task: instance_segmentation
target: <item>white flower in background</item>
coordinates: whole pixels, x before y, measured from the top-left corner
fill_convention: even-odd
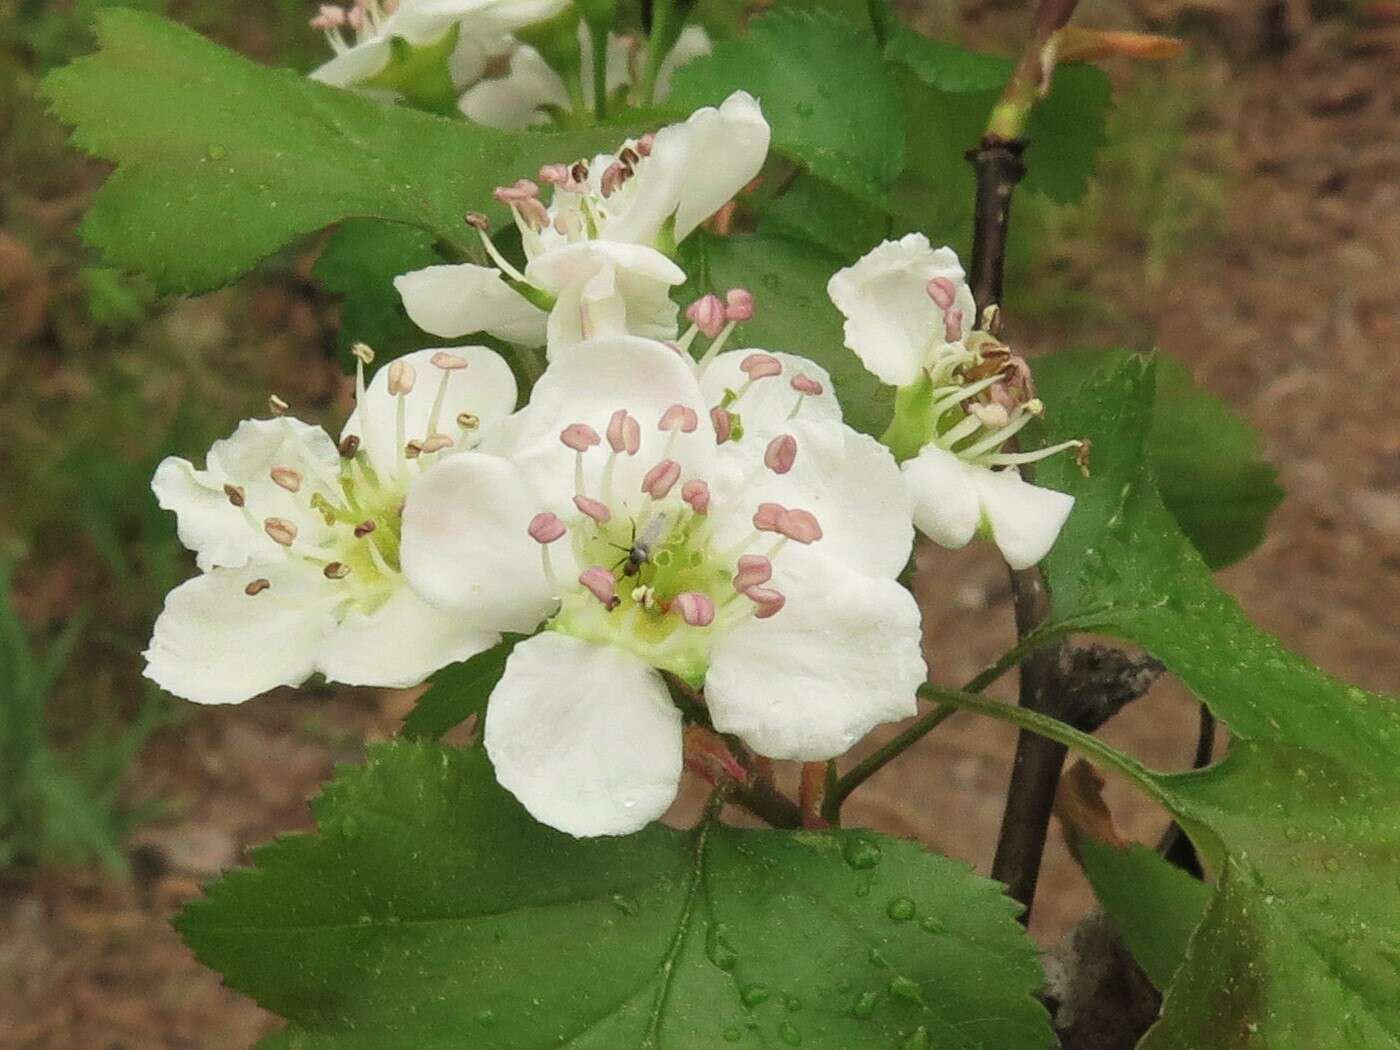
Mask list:
[[[1076,440],[1033,451],[1004,451],[1002,447],[1045,408],[1034,392],[1027,363],[985,332],[972,331],[974,301],[954,252],[948,248],[932,249],[924,235],[912,234],[897,242],[886,242],[831,278],[827,292],[845,317],[845,341],[873,374],[901,390],[891,435],[898,433],[898,445],[909,446],[911,433],[918,436],[901,467],[909,488],[916,527],[943,547],[962,548],[981,531],[990,536],[1012,568],[1027,568],[1048,554],[1072,508],[1073,496],[1025,482],[1016,467],[1082,444]]]
[[[405,585],[400,568],[400,514],[409,483],[444,458],[475,445],[483,429],[499,422],[515,408],[516,386],[509,368],[497,354],[478,346],[413,353],[379,370],[367,390],[362,375],[368,348],[358,348],[357,404],[338,445],[325,431],[287,416],[244,421],[231,436],[212,445],[203,471],[174,456],[161,462],[152,485],[161,507],[177,512],[179,539],[196,554],[201,574],[172,590],[155,625],[144,673],[162,687],[183,698],[206,703],[240,702],[279,685],[298,685],[315,671],[343,683],[399,687],[416,684],[437,668],[485,650],[499,641],[499,634],[429,607]]]
[[[465,115],[475,122],[504,129],[517,129],[551,120],[550,110],[569,112],[573,105],[564,81],[535,48],[523,44],[511,52],[508,69],[502,77],[481,79],[461,97],[460,107]],[[646,61],[646,48],[629,37],[609,33],[606,60],[606,84],[610,95],[633,87]],[[657,102],[663,102],[669,95],[671,77],[677,69],[696,58],[709,54],[713,48],[708,34],[699,26],[686,26],[658,70],[655,93]],[[593,43],[586,25],[579,26],[582,70],[591,70],[593,61]],[[593,80],[585,74],[582,83],[585,104],[591,109],[595,106]]]
[[[717,108],[702,108],[685,121],[626,144],[616,153],[574,163],[545,165],[539,179],[554,188],[550,205],[543,204],[538,185],[526,179],[496,191],[496,198],[510,207],[521,236],[526,266],[521,271],[499,252],[486,231],[485,218],[473,217],[494,267],[467,264],[432,266],[394,279],[409,317],[423,330],[448,339],[481,331],[522,345],[549,345],[550,352],[583,339],[623,333],[664,340],[676,336],[676,311],[668,290],[686,280],[683,272],[665,253],[724,205],[757,174],[766,157],[770,132],[756,100],[738,91]]]
[[[895,578],[907,562],[913,533],[905,487],[888,449],[844,426],[826,374],[800,359],[745,350],[718,355],[698,378],[692,361],[661,343],[623,336],[578,344],[558,350],[527,405],[477,450],[454,457],[412,485],[404,517],[403,571],[424,599],[488,630],[530,631],[547,619],[547,630],[517,646],[490,700],[483,736],[500,780],[541,821],[579,836],[630,833],[663,814],[677,793],[682,763],[682,723],[661,671],[701,688],[713,723],[769,757],[818,761],[842,753],[875,725],[912,715],[923,671],[918,608]],[[742,438],[723,421],[743,409]]]
[[[311,26],[324,32],[335,56],[310,74],[311,78],[339,87],[360,87],[382,75],[393,59],[393,38],[400,38],[415,48],[452,47],[446,59],[453,83],[460,88],[476,82],[483,75],[491,58],[507,54],[514,43],[509,33],[552,17],[568,7],[567,0],[363,0],[356,0],[348,6],[322,5]],[[456,31],[456,40],[449,42],[446,38]]]

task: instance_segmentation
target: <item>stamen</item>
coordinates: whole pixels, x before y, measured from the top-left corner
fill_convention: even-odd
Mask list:
[[[403,451],[404,457],[409,460],[417,460],[423,451],[422,443],[415,439],[407,442],[404,446]]]
[[[445,351],[440,351],[431,356],[430,361],[434,366],[445,371],[452,371],[465,369],[469,366],[467,360],[458,355]]]
[[[797,453],[797,444],[795,438],[789,434],[781,434],[771,440],[765,451],[764,458],[764,463],[766,467],[775,473],[781,475],[788,473],[793,467]]]
[[[345,436],[338,445],[338,451],[342,458],[349,460],[353,459],[358,451],[361,443],[360,436],[353,434]]]
[[[564,428],[560,434],[560,440],[567,447],[580,453],[600,444],[601,439],[595,429],[585,423],[574,423]]]
[[[246,491],[240,486],[225,483],[223,487],[223,491],[229,502],[233,506],[237,508],[244,508],[246,501]]]
[[[494,199],[501,203],[509,205],[514,205],[526,200],[538,198],[539,186],[527,179],[521,178],[511,185],[498,187],[493,192]]]
[[[738,323],[750,320],[754,314],[755,304],[753,295],[747,290],[743,288],[735,288],[728,291],[725,298],[725,317],[728,322]]]
[[[658,429],[662,431],[674,431],[678,430],[684,433],[692,433],[697,429],[698,423],[697,413],[689,407],[679,404],[674,404],[665,410],[659,421]]]
[[[388,392],[392,395],[406,395],[412,391],[416,383],[416,371],[410,363],[401,359],[393,362],[389,365],[388,380]]]
[[[710,411],[710,417],[716,433],[716,444],[724,444],[731,438],[733,418],[731,413],[723,407],[715,406]]]
[[[658,463],[646,473],[641,485],[641,491],[657,500],[664,499],[679,479],[681,468],[676,460],[667,458]]]
[[[618,607],[621,600],[616,593],[616,581],[612,573],[602,566],[592,566],[579,575],[579,583],[610,611]]]
[[[799,373],[790,379],[790,385],[793,390],[804,396],[820,396],[824,391],[823,384],[804,373]]]
[[[613,413],[609,421],[606,431],[608,441],[614,453],[625,453],[630,456],[639,452],[641,434],[639,422],[624,409],[619,409]],[[663,416],[663,425],[667,417]],[[692,424],[691,430],[695,429]]]
[[[345,578],[351,571],[350,566],[338,561],[332,561],[325,565],[323,569],[323,574],[327,579],[336,580]]]
[[[270,471],[270,477],[273,482],[288,492],[298,493],[302,485],[302,475],[294,469],[284,466],[273,466]]]
[[[271,394],[268,399],[268,405],[269,413],[275,417],[281,417],[288,409],[290,404],[276,394]]]
[[[785,605],[786,599],[784,595],[774,588],[756,586],[748,589],[744,594],[755,603],[754,617],[758,619],[767,619],[779,612]]]
[[[1069,440],[1052,446],[1033,451],[1016,453],[998,453],[981,457],[980,464],[992,466],[1014,466],[1039,461],[1064,450],[1083,447],[1086,443],[1080,440]]]
[[[528,532],[531,538],[542,545],[548,545],[558,540],[568,531],[561,519],[552,512],[543,512],[534,516],[528,526]]]
[[[474,431],[480,427],[480,421],[479,417],[469,412],[464,411],[458,414],[456,418],[459,427],[468,431]]]
[[[975,403],[967,408],[971,414],[975,415],[984,426],[992,430],[999,430],[1007,426],[1010,421],[1010,417],[1006,408],[999,404],[989,404]]]
[[[926,286],[926,292],[939,308],[946,312],[953,306],[956,300],[956,287],[952,281],[945,277],[939,276],[929,280]]]
[[[373,349],[367,344],[363,342],[357,342],[351,346],[351,354],[361,363],[367,366],[373,363],[375,356]]]
[[[944,332],[945,340],[950,343],[956,342],[962,338],[963,311],[959,308],[955,307],[946,311],[944,318]]]
[[[451,447],[456,443],[449,437],[442,434],[433,434],[417,444],[423,454],[432,454]]]
[[[685,317],[710,339],[715,339],[726,326],[726,309],[724,303],[715,294],[707,294],[686,309]]]
[[[269,580],[265,578],[256,578],[248,583],[244,589],[244,594],[251,597],[257,595],[269,589],[271,585]]]
[[[740,363],[740,370],[746,374],[750,381],[780,375],[782,371],[782,364],[777,358],[768,354],[754,353],[746,356]]]
[[[375,521],[371,519],[366,519],[354,527],[353,534],[356,539],[361,539],[374,532],[377,526]]]
[[[806,545],[821,539],[823,532],[815,516],[806,510],[789,509],[778,520],[776,531],[787,538]]]
[[[737,570],[731,582],[735,590],[742,593],[750,589],[767,583],[772,578],[772,564],[770,559],[762,555],[743,555],[738,559]]]
[[[636,149],[639,155],[644,158],[650,156],[654,146],[656,135],[652,132],[648,132],[638,139],[636,145]]]
[[[708,485],[703,479],[693,479],[688,481],[682,486],[681,495],[682,500],[690,506],[693,512],[699,515],[706,515],[711,498],[711,493]]]
[[[263,523],[264,532],[275,542],[285,547],[290,547],[295,541],[298,534],[297,526],[292,522],[286,519],[275,517],[268,517]]]
[[[573,501],[578,510],[599,524],[605,524],[611,520],[612,514],[610,508],[601,501],[582,495],[575,495]]]
[[[781,525],[784,516],[788,513],[787,509],[780,504],[771,502],[761,502],[756,509],[752,519],[753,527],[760,532],[768,532],[777,533],[782,532]]]
[[[713,623],[715,616],[715,605],[711,598],[700,592],[688,591],[677,594],[671,603],[671,608],[676,610],[686,624],[693,627],[705,627]]]

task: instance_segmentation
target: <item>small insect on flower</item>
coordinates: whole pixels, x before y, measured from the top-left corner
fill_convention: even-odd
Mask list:
[[[616,564],[623,566],[623,574],[629,577],[637,575],[642,567],[651,560],[652,550],[661,536],[668,517],[667,513],[659,513],[647,522],[639,534],[634,521],[631,541],[629,547],[614,544],[617,549],[625,551],[625,556]]]

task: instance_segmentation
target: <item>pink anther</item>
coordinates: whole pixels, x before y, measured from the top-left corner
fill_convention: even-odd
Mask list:
[[[641,484],[641,491],[655,499],[664,499],[669,493],[679,479],[681,470],[680,464],[675,459],[664,459],[647,472]]]
[[[782,593],[774,588],[756,586],[748,589],[745,593],[747,597],[755,603],[756,607],[754,615],[758,619],[767,619],[779,612],[785,606],[786,598]]]
[[[509,186],[497,187],[493,192],[493,197],[500,203],[510,205],[518,204],[523,201],[537,198],[539,191],[538,185],[530,180],[521,178]]]
[[[726,309],[724,303],[715,294],[707,294],[686,308],[685,317],[698,327],[707,338],[713,339],[720,333],[726,322]]]
[[[822,538],[823,532],[815,516],[806,510],[790,509],[785,512],[780,519],[776,530],[787,538],[803,544],[809,544]]]
[[[727,409],[715,405],[710,411],[710,416],[716,435],[716,444],[724,444],[730,439],[732,431],[732,415]]]
[[[579,511],[600,524],[605,524],[610,521],[612,516],[610,508],[602,502],[584,495],[575,495],[572,500]]]
[[[595,429],[586,423],[573,423],[561,430],[560,439],[565,446],[581,453],[601,443],[601,439]]]
[[[954,304],[956,300],[956,287],[952,281],[945,277],[939,276],[930,279],[926,286],[926,292],[939,308],[945,311],[949,310]]]
[[[696,514],[703,515],[707,513],[711,498],[709,486],[703,479],[691,479],[682,486],[681,495],[682,500],[687,503]]]
[[[962,338],[963,311],[959,308],[955,307],[946,311],[944,318],[944,334],[946,342],[956,342]]]
[[[616,582],[612,572],[601,566],[592,566],[579,575],[579,583],[583,586],[601,603],[610,610],[617,607],[620,601],[616,593]]]
[[[805,396],[820,396],[824,391],[824,387],[820,382],[803,373],[799,373],[790,380],[790,385],[793,390]]]
[[[755,380],[780,375],[782,371],[782,364],[777,358],[769,354],[759,353],[751,353],[740,362],[740,370],[746,374],[750,380]]]
[[[641,432],[639,422],[624,409],[619,409],[612,414],[606,429],[607,438],[611,448],[616,453],[636,454],[640,448]]]
[[[754,528],[762,532],[780,532],[783,519],[788,512],[786,508],[779,504],[771,502],[762,502],[758,506],[753,516],[752,521]]]
[[[662,431],[672,431],[678,429],[684,433],[692,433],[698,428],[698,416],[694,410],[684,405],[678,404],[673,404],[664,411],[658,424],[658,429]]]
[[[715,605],[711,598],[701,592],[687,591],[677,595],[671,602],[671,608],[678,612],[685,623],[693,627],[707,627],[713,622],[715,615]]]
[[[743,555],[738,559],[737,570],[732,581],[734,589],[741,593],[745,593],[750,589],[767,583],[772,578],[772,563],[768,557],[760,555]]]
[[[794,465],[797,453],[797,442],[791,434],[782,434],[773,438],[769,443],[765,451],[764,462],[767,468],[780,475],[788,473]]]
[[[541,544],[551,544],[566,534],[566,528],[560,518],[552,512],[543,512],[534,516],[528,526],[528,532],[531,538]]]
[[[728,291],[725,298],[726,314],[726,320],[732,322],[743,322],[751,319],[754,313],[754,297],[749,291],[743,288],[735,288]]]

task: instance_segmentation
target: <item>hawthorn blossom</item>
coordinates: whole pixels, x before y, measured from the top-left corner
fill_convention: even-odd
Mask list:
[[[433,266],[396,277],[395,284],[411,319],[427,332],[450,338],[482,331],[529,347],[548,344],[550,352],[583,339],[622,334],[665,340],[676,336],[676,310],[668,289],[685,281],[685,273],[665,254],[726,203],[757,174],[766,156],[770,132],[756,100],[738,91],[719,107],[698,109],[687,121],[625,144],[616,152],[569,164],[546,164],[539,172],[540,181],[554,188],[549,206],[542,203],[539,184],[525,179],[496,190],[496,200],[509,206],[521,236],[525,265],[522,271],[505,258],[488,235],[485,217],[472,217],[494,266],[466,264]]]
[[[663,672],[700,689],[716,730],[737,734],[758,752],[776,758],[820,760],[842,753],[874,726],[915,713],[914,691],[924,677],[917,607],[895,578],[908,560],[912,538],[907,495],[889,450],[842,424],[826,375],[793,359],[744,350],[717,355],[699,378],[691,361],[658,342],[620,335],[559,349],[524,409],[508,420],[478,449],[455,457],[413,483],[404,514],[403,569],[422,598],[487,630],[544,631],[516,646],[490,699],[483,736],[499,779],[540,821],[578,836],[629,833],[663,814],[676,795],[682,766],[682,722]],[[724,399],[744,409],[742,437],[715,425]]]
[[[515,408],[516,388],[510,368],[492,351],[479,347],[418,351],[381,368],[366,389],[363,365],[372,353],[360,347],[356,407],[337,443],[324,430],[285,415],[243,421],[230,437],[213,443],[204,470],[173,456],[159,464],[152,486],[161,506],[176,513],[179,539],[195,553],[200,574],[169,593],[145,655],[147,676],[175,695],[203,703],[239,702],[277,686],[298,684],[315,672],[348,684],[400,687],[417,684],[435,669],[489,648],[499,640],[498,631],[442,613],[405,586],[400,566],[401,507],[411,481],[448,457],[475,446],[484,430],[504,419]]]
[[[394,60],[394,39],[399,39],[414,49],[441,48],[451,80],[459,89],[479,80],[492,58],[507,54],[514,43],[509,33],[557,15],[568,7],[568,0],[355,0],[347,6],[322,5],[310,25],[324,32],[335,56],[311,73],[311,78],[336,86],[381,91],[391,96],[395,93],[390,84],[375,84]]]
[[[924,235],[913,233],[896,242],[883,242],[851,267],[838,271],[828,283],[828,294],[845,317],[845,343],[881,381],[900,387],[895,420],[887,437],[900,455],[918,529],[941,546],[960,549],[980,532],[990,537],[1013,569],[1027,568],[1041,560],[1052,547],[1074,504],[1073,496],[1024,481],[1016,467],[1082,444],[1076,440],[1029,452],[1003,448],[1045,408],[1035,395],[1028,364],[990,335],[972,330],[973,298],[955,254],[950,248],[932,249]]]
[[[513,50],[504,76],[482,79],[465,92],[458,104],[465,115],[478,123],[504,129],[516,129],[550,121],[550,110],[568,112],[573,105],[565,82],[535,48],[523,44]],[[609,95],[634,88],[638,71],[646,65],[646,48],[628,37],[610,33],[607,39],[606,62],[606,84]],[[709,35],[699,26],[686,26],[658,70],[655,93],[657,102],[664,101],[669,93],[671,76],[683,65],[712,51]],[[580,24],[579,33],[582,69],[592,69],[594,44],[586,25]],[[595,105],[593,78],[585,76],[582,81],[584,102],[591,110]]]

